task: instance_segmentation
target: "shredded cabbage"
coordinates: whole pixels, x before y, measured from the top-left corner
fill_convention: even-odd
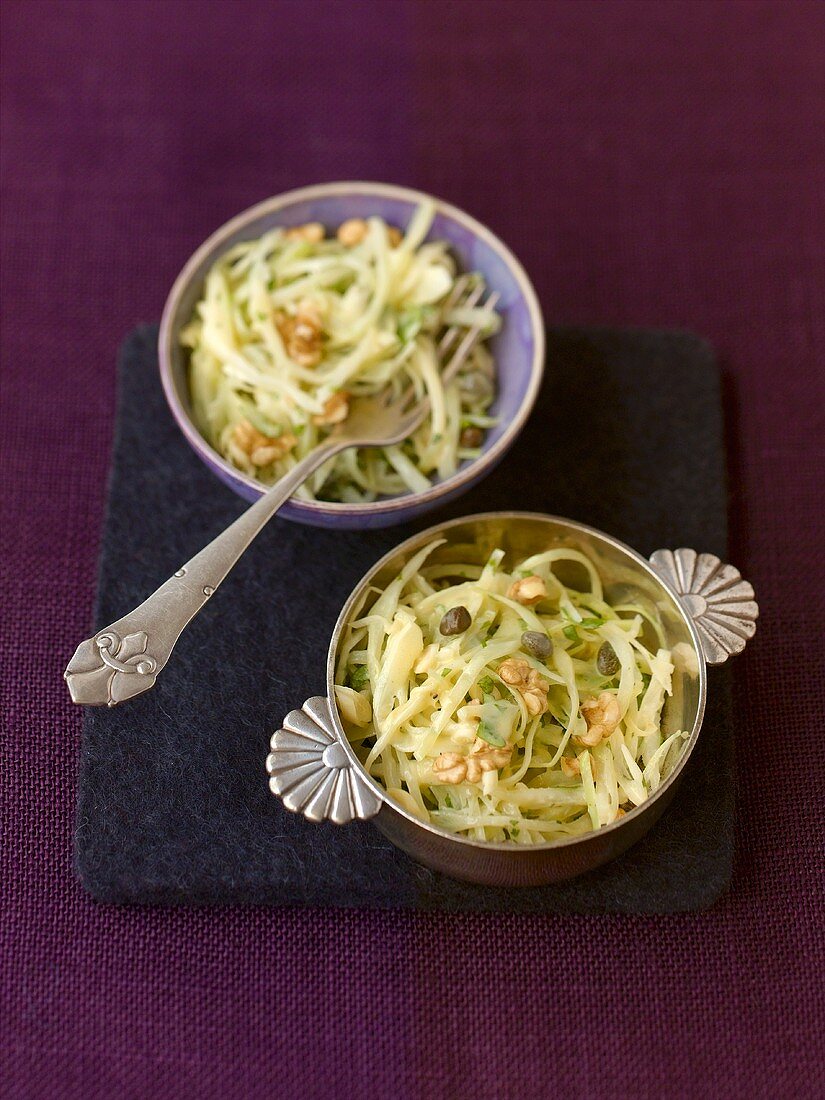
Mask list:
[[[339,226],[344,241],[326,237],[317,222],[289,231],[277,227],[258,239],[236,244],[210,268],[192,322],[181,332],[181,344],[190,349],[189,381],[195,422],[209,443],[235,466],[264,483],[273,484],[310,451],[346,415],[350,397],[376,394],[389,385],[401,392],[411,383],[419,395],[429,395],[432,410],[417,431],[400,446],[344,452],[324,465],[296,494],[302,498],[356,503],[426,489],[434,478],[446,479],[463,461],[478,457],[486,430],[497,422],[487,413],[495,397],[495,370],[490,350],[479,340],[454,382],[442,386],[434,335],[447,324],[462,331],[484,322],[486,340],[501,324],[498,315],[449,304],[457,273],[446,242],[425,240],[435,212],[432,203],[424,203],[414,213],[405,236],[376,216],[357,223],[354,243]],[[483,278],[474,272],[470,285],[483,289]]]
[[[416,554],[370,606],[347,624],[337,656],[336,695],[347,733],[362,763],[403,809],[446,831],[485,841],[530,844],[574,836],[604,826],[650,797],[673,770],[688,737],[687,731],[663,732],[663,712],[676,669],[655,612],[632,605],[609,605],[596,564],[578,550],[559,547],[525,560],[508,572],[503,569],[504,552],[496,549],[483,567],[469,563],[428,565],[429,556],[444,540],[435,540]],[[459,633],[441,633],[445,613],[460,607],[468,613],[470,626]],[[553,568],[574,562],[587,588],[579,590],[562,583]],[[520,583],[527,579],[542,595],[526,603]],[[655,638],[652,650],[642,639]]]

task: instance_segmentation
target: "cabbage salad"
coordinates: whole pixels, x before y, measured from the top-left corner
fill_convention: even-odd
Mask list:
[[[655,611],[637,604],[610,605],[595,563],[579,550],[559,547],[531,556],[506,573],[503,550],[495,550],[485,565],[427,563],[440,538],[417,553],[367,610],[347,625],[338,654],[335,695],[347,734],[366,770],[382,784],[398,805],[433,826],[473,839],[531,844],[575,836],[609,824],[650,797],[672,770],[689,735],[683,731],[663,735],[662,715],[675,667]],[[554,571],[563,563],[587,578],[583,591],[564,585]]]
[[[479,340],[454,382],[442,385],[435,337],[447,326],[456,326],[459,339],[467,329],[480,324],[485,339],[500,327],[499,315],[468,305],[458,291],[456,266],[445,241],[426,241],[434,214],[433,204],[424,202],[416,211],[404,234],[378,217],[347,220],[331,238],[320,223],[273,229],[260,238],[235,245],[211,267],[193,321],[181,333],[181,343],[190,350],[189,380],[195,423],[211,445],[239,469],[266,484],[274,483],[347,417],[351,398],[379,393],[389,385],[400,393],[412,383],[417,395],[429,395],[432,409],[421,427],[400,446],[345,451],[325,464],[296,494],[301,498],[355,503],[427,489],[435,478],[446,479],[463,461],[479,456],[486,430],[496,422],[488,413],[495,396],[495,370],[490,350]],[[471,274],[468,285],[479,300],[485,286],[481,275]]]

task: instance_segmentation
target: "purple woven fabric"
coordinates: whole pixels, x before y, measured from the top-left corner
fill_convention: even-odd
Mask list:
[[[664,1096],[813,1097],[822,1065],[825,776],[820,749],[822,722],[823,378],[825,315],[824,5],[791,3],[163,3],[7,3],[3,5],[2,643],[2,996],[0,1092],[11,1097],[379,1097]],[[689,327],[713,341],[727,370],[732,482],[732,558],[754,584],[764,613],[757,638],[737,667],[740,823],[734,888],[712,912],[663,918],[526,918],[283,910],[147,911],[98,906],[83,895],[71,872],[79,718],[59,676],[77,641],[88,633],[112,422],[115,348],[134,323],[157,318],[172,278],[195,245],[229,215],[266,195],[313,180],[361,177],[410,183],[452,199],[499,231],[531,271],[548,318],[557,323]],[[701,508],[701,486],[685,486],[674,508]]]

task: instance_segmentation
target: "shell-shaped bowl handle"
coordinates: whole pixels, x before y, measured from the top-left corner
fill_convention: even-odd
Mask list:
[[[336,824],[345,824],[356,819],[366,820],[378,814],[381,802],[353,766],[336,733],[327,697],[316,696],[308,699],[300,710],[293,710],[285,718],[282,727],[273,734],[266,765],[271,789],[291,812],[300,813],[312,822],[331,821]]]
[[[697,629],[707,665],[723,664],[730,656],[740,653],[754,633],[759,612],[752,587],[732,565],[725,564],[715,555],[683,548],[676,550],[656,550],[649,559],[655,570],[675,590]]]

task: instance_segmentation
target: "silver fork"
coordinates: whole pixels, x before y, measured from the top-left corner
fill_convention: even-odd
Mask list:
[[[388,388],[376,396],[353,398],[347,418],[244,513],[129,614],[97,632],[78,647],[64,674],[72,700],[79,704],[113,706],[149,690],[168,661],[181,633],[212,595],[266,523],[319,466],[349,447],[389,446],[400,443],[415,431],[430,410],[429,398],[416,400],[412,385],[399,395]],[[459,340],[461,329],[455,325],[445,330],[437,345],[443,383],[450,383],[486,327],[472,327]],[[471,286],[468,276],[459,279],[442,307],[442,318],[455,306],[478,306],[483,293],[483,286]],[[500,296],[493,292],[479,307],[491,313]]]

